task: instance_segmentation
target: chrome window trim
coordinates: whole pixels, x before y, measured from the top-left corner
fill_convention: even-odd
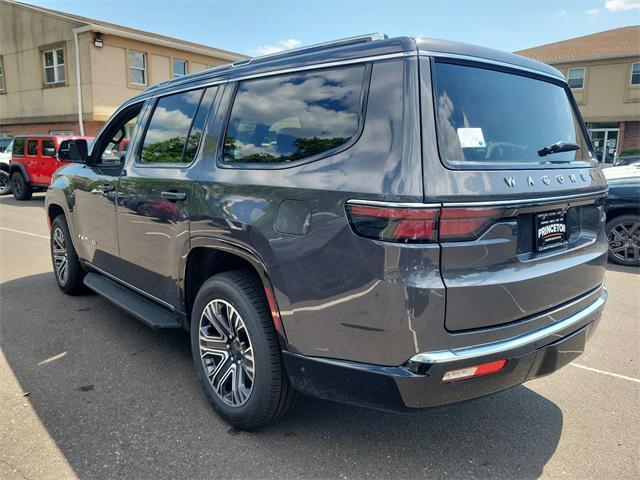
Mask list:
[[[577,324],[597,313],[603,308],[608,296],[606,289],[603,285],[599,298],[582,310],[561,320],[540,329],[505,340],[479,345],[448,350],[419,353],[411,358],[410,362],[433,364],[440,364],[461,361],[489,355],[502,354],[529,345],[533,346],[537,342],[552,337],[560,332]],[[578,299],[574,304],[583,299]]]
[[[423,50],[419,50],[418,55],[422,56],[442,58],[447,58],[470,61],[504,67],[507,68],[514,69],[545,76],[565,82],[565,80],[562,76],[543,71],[510,63],[493,60],[482,57],[477,57],[468,55],[440,52],[435,52]]]
[[[582,198],[595,197],[606,194],[608,190],[607,188],[599,190],[585,193],[547,197],[528,198],[513,200],[500,200],[476,202],[445,202],[441,205],[444,207],[463,207],[486,206],[517,205],[524,204],[549,203],[561,203],[566,200],[570,200]]]
[[[358,199],[349,199],[346,203],[348,204],[365,205],[394,208],[437,208],[441,207],[442,203],[410,203],[383,201],[362,200]]]

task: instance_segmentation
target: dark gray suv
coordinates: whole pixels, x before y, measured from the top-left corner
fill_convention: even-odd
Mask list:
[[[568,85],[555,68],[515,55],[452,42],[368,35],[240,62],[156,85],[123,105],[107,122],[90,149],[84,140],[70,140],[60,147],[61,159],[76,162],[58,171],[47,193],[46,210],[51,227],[51,250],[57,284],[69,295],[90,288],[154,328],[189,328],[196,371],[215,410],[231,424],[244,429],[259,428],[289,412],[300,393],[381,409],[405,411],[455,402],[493,393],[554,371],[579,356],[598,321],[607,296],[603,283],[607,253],[602,203],[607,187]]]

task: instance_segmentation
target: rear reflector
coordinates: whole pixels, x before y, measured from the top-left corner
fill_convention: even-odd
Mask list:
[[[482,376],[500,372],[508,361],[503,359],[492,362],[450,371],[446,372],[442,380],[444,382],[450,382],[463,379]]]
[[[417,242],[437,242],[437,227],[439,212],[439,208],[415,208],[393,207],[352,204],[347,204],[346,209],[350,223],[355,232],[361,236],[379,240],[410,243]]]

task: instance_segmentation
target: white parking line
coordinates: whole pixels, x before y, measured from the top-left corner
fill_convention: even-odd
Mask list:
[[[49,240],[49,236],[46,236],[32,233],[13,229],[4,227],[0,227],[0,230],[3,230],[26,235],[44,239]]]
[[[640,379],[635,378],[610,372],[604,371],[597,369],[574,363],[570,363],[570,365],[579,368],[597,373],[602,374],[621,379],[637,383],[640,383]]]

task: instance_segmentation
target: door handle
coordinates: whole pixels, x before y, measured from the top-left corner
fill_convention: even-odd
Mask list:
[[[161,198],[167,199],[173,201],[181,200],[185,200],[186,198],[186,193],[182,192],[172,191],[164,191],[162,192],[161,193]]]
[[[90,193],[93,194],[103,194],[114,190],[114,186],[109,184],[104,184],[92,189],[91,189]]]

